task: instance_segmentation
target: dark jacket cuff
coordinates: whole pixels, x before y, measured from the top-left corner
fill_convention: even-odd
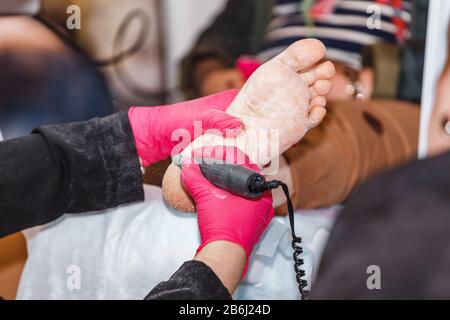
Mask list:
[[[145,300],[232,300],[231,295],[214,272],[204,263],[197,261],[191,261],[185,263],[168,281],[160,284],[152,290]]]
[[[103,210],[132,202],[144,200],[143,177],[137,153],[133,134],[127,113],[121,112],[105,118],[98,118],[85,122],[62,125],[40,127],[33,132],[43,134],[54,157],[62,157],[64,161],[57,161],[63,164],[61,170],[65,181],[63,185],[66,190],[61,190],[61,194],[65,194],[64,209],[66,213],[78,213],[97,210]]]

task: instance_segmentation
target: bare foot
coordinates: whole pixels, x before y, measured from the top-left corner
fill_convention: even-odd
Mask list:
[[[282,53],[259,68],[246,83],[227,111],[230,114],[242,120],[245,126],[244,133],[237,138],[229,139],[213,134],[207,134],[195,140],[182,154],[190,156],[192,149],[210,145],[227,145],[236,146],[247,154],[252,161],[262,167],[280,155],[304,137],[308,130],[318,125],[323,119],[326,113],[326,96],[331,90],[331,80],[335,73],[334,65],[330,62],[318,63],[324,59],[326,50],[323,44],[317,40],[310,39],[296,42]],[[172,165],[167,172],[163,184],[164,198],[174,207],[183,211],[193,211],[194,206],[183,190],[179,177],[180,170]]]

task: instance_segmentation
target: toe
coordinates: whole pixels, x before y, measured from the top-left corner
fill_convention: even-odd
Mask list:
[[[304,40],[298,41],[290,46],[283,52],[275,58],[292,69],[298,72],[306,69],[310,68],[319,62],[325,57],[326,49],[324,45],[321,41],[314,39],[306,39]]]
[[[310,103],[310,110],[311,110],[316,107],[321,107],[325,108],[327,104],[327,100],[325,96],[318,96],[314,98],[313,98]]]
[[[321,107],[316,107],[312,109],[309,115],[309,125],[310,129],[317,127],[323,120],[326,115],[327,112],[325,108]]]
[[[311,98],[313,98],[319,96],[324,96],[328,95],[331,91],[332,87],[332,85],[331,81],[327,80],[317,80],[310,88],[311,94]]]
[[[307,84],[309,86],[313,85],[318,79],[318,74],[316,73],[316,69],[311,69],[313,70],[303,73],[301,73],[300,76]]]
[[[317,80],[328,80],[332,79],[335,75],[336,71],[334,64],[330,61],[326,61],[318,66],[315,71],[316,76]]]
[[[329,61],[323,63],[318,66],[311,69],[310,71],[299,74],[308,85],[309,86],[313,85],[317,80],[328,80],[332,79],[335,75],[335,67],[333,63]]]

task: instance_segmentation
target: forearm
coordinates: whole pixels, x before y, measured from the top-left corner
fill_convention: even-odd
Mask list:
[[[240,246],[233,243],[222,241],[217,241],[209,244],[202,249],[197,255],[193,261],[185,263],[168,281],[160,284],[144,299],[149,300],[167,300],[182,299],[205,300],[229,300],[241,281],[246,262],[246,258],[245,251]]]
[[[197,255],[194,260],[204,263],[211,268],[227,289],[232,295],[240,284],[246,263],[246,255],[244,249],[238,245],[230,242],[222,241],[213,242],[205,246]]]
[[[106,209],[134,201],[143,200],[142,175],[129,122],[126,113],[120,113],[103,119],[94,119],[87,122],[41,127],[30,136],[0,143],[0,156],[2,163],[0,167],[0,237],[54,220],[66,213],[75,213]]]

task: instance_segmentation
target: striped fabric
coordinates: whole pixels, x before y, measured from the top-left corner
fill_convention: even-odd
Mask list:
[[[264,45],[259,55],[260,60],[266,61],[278,54],[295,41],[306,38],[316,38],[324,42],[328,49],[327,54],[329,59],[340,62],[358,71],[362,65],[361,49],[365,46],[383,42],[397,43],[397,33],[398,27],[394,22],[394,17],[399,17],[409,26],[411,19],[412,3],[408,0],[401,1],[401,9],[395,9],[390,5],[391,1],[336,0],[334,12],[314,18],[313,25],[307,23],[309,15],[304,14],[302,1],[296,0],[278,0],[278,4],[274,7],[272,20],[269,26]],[[369,18],[373,15],[367,10],[375,4],[381,9],[381,29],[369,29],[367,25]]]

